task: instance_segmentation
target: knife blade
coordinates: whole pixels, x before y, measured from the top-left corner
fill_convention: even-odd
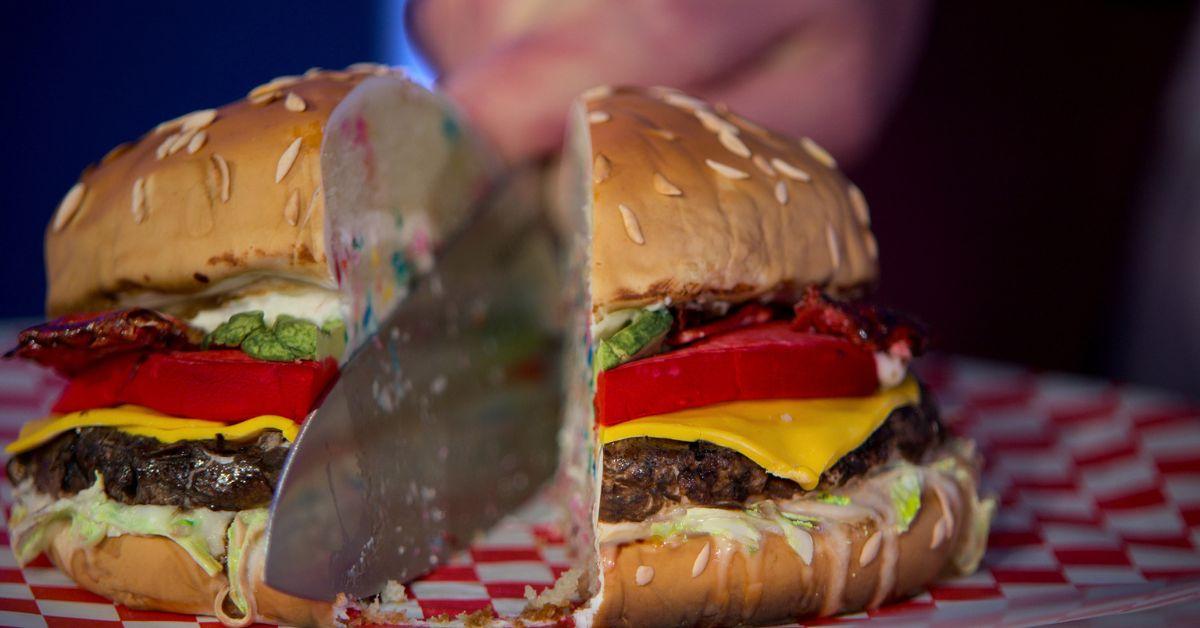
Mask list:
[[[416,280],[409,295],[349,360],[321,406],[308,418],[293,446],[277,488],[266,533],[266,584],[278,590],[307,599],[332,600],[339,592],[361,598],[378,593],[388,580],[406,581],[423,574],[532,494],[552,473],[556,459],[558,335],[553,322],[558,284],[552,231],[530,204],[492,201],[436,255],[434,270]]]

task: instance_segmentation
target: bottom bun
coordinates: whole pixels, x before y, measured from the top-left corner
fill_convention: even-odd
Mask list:
[[[245,617],[238,616],[235,608],[227,601],[228,581],[224,573],[210,576],[176,543],[164,537],[125,535],[105,538],[95,546],[81,546],[70,539],[65,526],[52,539],[45,552],[54,564],[82,587],[130,608],[215,616],[227,625],[242,626],[259,621],[304,626],[333,626],[331,604],[293,597],[269,588],[262,580],[262,543],[253,550],[250,582],[252,586],[247,598],[252,600],[252,613]]]
[[[808,617],[860,611],[919,593],[938,577],[975,570],[991,517],[992,501],[978,502],[974,477],[949,477],[925,467],[926,474],[937,474],[942,481],[923,489],[921,507],[906,532],[875,536],[881,525],[880,519],[867,516],[844,520],[812,533],[813,547],[811,563],[807,565],[781,534],[767,533],[754,550],[727,539],[704,535],[664,542],[646,539],[602,550],[603,588],[592,618],[596,626],[708,626],[774,623]]]

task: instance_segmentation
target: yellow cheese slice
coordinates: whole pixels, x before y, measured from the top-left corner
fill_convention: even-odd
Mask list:
[[[17,454],[37,447],[65,432],[81,427],[111,427],[132,435],[149,437],[167,443],[185,440],[199,440],[214,439],[220,436],[228,440],[240,440],[254,436],[269,428],[279,430],[287,441],[294,440],[299,430],[298,424],[284,416],[266,415],[231,424],[215,421],[171,417],[140,406],[126,405],[115,408],[87,410],[32,421],[23,426],[17,439],[5,448],[9,454]]]
[[[886,419],[893,409],[920,402],[920,389],[914,377],[910,376],[901,384],[868,397],[745,401],[725,403],[637,419],[601,429],[600,438],[604,444],[634,437],[652,437],[689,442],[702,440],[740,452],[774,475],[793,480],[808,490],[815,489],[822,473],[864,442]]]

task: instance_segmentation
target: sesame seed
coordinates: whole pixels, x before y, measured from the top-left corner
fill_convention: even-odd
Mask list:
[[[173,133],[165,138],[163,142],[156,148],[155,155],[157,160],[163,160],[168,154],[168,152],[173,144],[179,139],[180,135],[179,133]]]
[[[774,194],[777,201],[782,205],[786,205],[789,199],[787,186],[783,180],[777,181],[774,187]]]
[[[727,149],[734,154],[744,158],[751,158],[751,150],[735,134],[726,129],[722,129],[718,134],[718,138],[721,144]]]
[[[279,90],[278,91],[267,92],[248,98],[252,105],[264,105],[272,102],[278,98],[280,94]]]
[[[606,111],[596,111],[588,112],[588,121],[592,124],[604,123],[610,120],[610,116]]]
[[[598,85],[583,91],[580,97],[584,102],[608,97],[613,93],[612,87],[607,85]]]
[[[300,224],[300,226],[304,226],[309,222],[314,211],[318,204],[323,199],[322,194],[323,190],[322,186],[317,186],[312,195],[307,210],[303,219]]]
[[[708,564],[711,552],[711,546],[706,540],[703,549],[701,549],[693,563],[691,574],[692,578],[696,578],[704,572]]]
[[[777,170],[790,178],[804,182],[811,182],[811,176],[806,172],[779,158],[772,158],[771,165]]]
[[[707,109],[707,104],[703,101],[684,94],[680,92],[664,92],[662,96],[663,100],[669,104],[674,106],[692,111]]]
[[[653,178],[653,186],[655,190],[661,194],[669,196],[678,196],[682,195],[682,190],[675,186],[662,175],[656,172]]]
[[[190,154],[194,154],[204,145],[207,139],[207,135],[206,131],[202,130],[195,134],[187,144],[187,152]]]
[[[732,179],[745,179],[749,177],[747,173],[733,167],[711,159],[706,159],[705,162],[708,166],[723,176]]]
[[[167,155],[172,155],[185,148],[199,131],[194,130],[185,130],[175,135],[175,139],[167,150]]]
[[[654,567],[647,565],[640,565],[635,572],[635,581],[638,586],[646,586],[654,579]]]
[[[866,228],[870,226],[870,220],[869,207],[863,193],[859,187],[852,183],[848,186],[848,193],[855,216],[860,226]]]
[[[954,523],[954,516],[949,503],[947,495],[940,486],[934,486],[934,492],[938,499],[941,506],[942,515],[942,519],[945,523],[946,529],[946,537],[953,535]]]
[[[183,131],[194,131],[203,129],[212,124],[217,117],[217,109],[207,109],[194,112],[183,117],[181,123]]]
[[[715,133],[719,133],[723,131],[731,134],[732,137],[738,135],[738,127],[733,125],[721,116],[703,109],[697,109],[695,113],[701,124],[710,131]]]
[[[284,217],[288,224],[295,227],[299,222],[300,198],[299,190],[293,190],[286,202],[284,209]]]
[[[318,66],[314,66],[305,71],[302,78],[310,79],[316,76],[322,72],[322,68]]]
[[[815,551],[815,545],[812,536],[804,529],[800,527],[794,527],[793,529],[796,533],[795,538],[799,547],[796,548],[798,554],[805,565],[811,565]]]
[[[835,272],[840,267],[841,261],[841,254],[836,232],[832,224],[827,223],[826,228],[827,243],[829,248],[832,266]]]
[[[882,541],[882,531],[876,531],[865,541],[860,554],[859,560],[860,566],[867,566],[876,558],[880,549]]]
[[[303,98],[294,92],[289,92],[286,97],[284,103],[286,109],[295,112],[302,112],[306,110],[307,106]]]
[[[230,172],[229,167],[226,161],[221,155],[214,153],[211,158],[216,170],[220,198],[223,203],[229,201],[230,195]]]
[[[274,180],[277,184],[287,175],[297,158],[301,145],[301,138],[296,138],[285,150],[278,161]]]
[[[86,185],[82,182],[77,182],[68,191],[61,200],[54,217],[52,225],[53,232],[59,232],[71,221],[80,207],[86,190]]]
[[[371,62],[358,62],[347,66],[346,70],[352,72],[372,74],[378,75],[385,74],[389,71],[389,67],[385,65]]]
[[[711,132],[716,133],[720,132],[723,128],[723,120],[715,114],[705,109],[698,109],[692,112],[705,128]]]
[[[829,168],[837,168],[837,163],[831,154],[809,137],[801,137],[801,145],[808,154],[822,164]]]
[[[714,133],[720,133],[723,131],[727,131],[732,134],[736,135],[738,131],[736,127],[712,112],[702,109],[698,109],[693,112],[705,128]]]
[[[290,86],[300,80],[300,77],[294,76],[282,76],[273,79],[268,82],[255,87],[248,94],[248,98],[252,101],[269,93],[276,93],[282,89]]]
[[[790,423],[794,420],[793,416],[788,413],[783,413],[780,418],[781,418],[781,421],[786,423]]]
[[[732,112],[728,112],[726,116],[739,126],[757,135],[765,137],[770,134],[762,127]]]
[[[929,548],[934,549],[940,546],[947,536],[947,531],[944,519],[939,519],[935,525],[931,536]]]
[[[170,130],[172,131],[178,128],[182,121],[183,116],[165,121],[157,125],[152,132],[154,134],[158,134]]]
[[[602,154],[598,153],[594,159],[593,166],[593,180],[594,184],[598,184],[608,179],[611,174],[611,165],[608,159]]]
[[[638,219],[632,210],[624,204],[619,204],[618,208],[621,213],[627,235],[633,242],[639,245],[644,245],[645,241]]]
[[[145,182],[144,178],[137,178],[133,184],[131,202],[131,213],[135,224],[141,224],[147,216],[145,204],[146,200],[145,189]]]
[[[772,178],[777,176],[775,169],[770,164],[766,158],[761,155],[755,154],[752,159],[753,162],[763,173]]]
[[[678,138],[676,134],[666,129],[655,127],[647,128],[645,131],[668,141],[673,141]]]

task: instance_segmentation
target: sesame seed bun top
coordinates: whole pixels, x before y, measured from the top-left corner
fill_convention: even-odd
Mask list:
[[[461,131],[454,111],[444,101],[385,66],[359,63],[343,71],[310,70],[302,76],[279,77],[250,91],[245,99],[214,109],[201,110],[161,124],[136,141],[116,147],[96,165],[87,168],[63,200],[46,230],[49,313],[93,311],[134,304],[155,307],[210,295],[220,295],[261,280],[310,285],[347,292],[348,277],[361,284],[371,284],[375,269],[353,269],[360,255],[350,247],[351,239],[360,250],[377,243],[380,256],[393,254],[387,246],[407,252],[399,226],[413,213],[430,211],[432,218],[406,222],[424,224],[420,238],[436,240],[442,221],[454,221],[469,195],[479,192],[483,166],[477,145]],[[363,294],[346,294],[346,300],[365,301]]]
[[[843,176],[833,158],[810,138],[791,139],[764,129],[728,111],[668,88],[600,88],[587,91],[575,105],[568,136],[567,187],[576,187],[576,207],[592,199],[591,291],[594,308],[600,312],[667,299],[680,302],[710,299],[736,301],[772,294],[785,298],[810,284],[823,285],[835,292],[857,291],[874,282],[877,276],[877,248],[869,227],[868,207],[861,191]]]

